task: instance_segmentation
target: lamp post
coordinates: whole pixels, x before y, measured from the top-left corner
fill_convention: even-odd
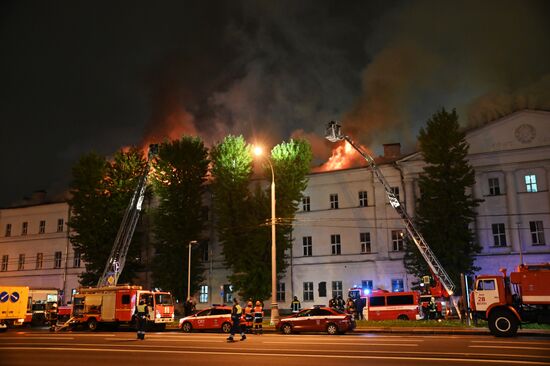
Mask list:
[[[275,325],[279,319],[279,313],[277,300],[276,296],[277,292],[277,281],[276,258],[276,220],[275,209],[276,205],[275,194],[275,179],[273,166],[269,158],[264,158],[268,163],[271,170],[271,239],[272,243],[271,254],[272,280],[272,292],[271,315],[270,324]],[[254,148],[254,154],[257,156],[262,156],[263,152],[262,148],[258,146]]]
[[[191,253],[192,245],[194,245],[198,243],[196,240],[193,240],[189,242],[188,247],[189,248],[188,253],[188,269],[187,288],[187,296],[186,300],[188,300],[191,296],[190,291],[190,287],[191,267]]]

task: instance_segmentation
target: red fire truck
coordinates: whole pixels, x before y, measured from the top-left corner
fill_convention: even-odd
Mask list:
[[[99,324],[107,324],[113,326],[124,324],[132,325],[135,321],[135,307],[142,298],[149,307],[149,321],[160,329],[164,329],[166,325],[174,320],[174,307],[172,297],[169,292],[151,291],[143,290],[141,286],[120,285],[118,286],[113,286],[81,288],[78,293],[74,295],[71,318],[68,323],[69,326],[85,325],[92,331],[96,330]]]
[[[476,277],[474,290],[471,294],[471,306],[475,316],[479,319],[487,320],[491,333],[496,336],[514,336],[522,322],[529,323],[543,323],[550,324],[550,263],[529,265],[521,264],[516,271],[507,276],[506,270],[502,269],[502,275],[481,275]]]

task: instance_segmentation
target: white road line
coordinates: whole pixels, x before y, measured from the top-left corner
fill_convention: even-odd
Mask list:
[[[27,336],[25,337],[1,337],[0,339],[21,340],[25,340],[42,339],[46,339],[50,340],[54,339],[67,340],[73,340],[76,338],[72,337],[66,337],[68,336],[60,337],[55,337],[55,338],[43,336]]]
[[[323,343],[315,342],[285,342],[269,341],[265,341],[261,343],[268,344],[286,344],[290,343],[294,345],[294,344],[307,345],[342,345],[341,343],[329,342],[321,342]],[[407,347],[407,346],[412,347],[417,347],[418,345],[419,344],[415,344],[393,343],[380,343],[372,344],[374,343],[368,344],[369,343],[363,345],[366,346],[398,346],[398,347],[402,346]]]
[[[550,346],[550,340],[546,342],[528,341],[505,341],[489,340],[491,341],[485,340],[486,341],[478,340],[479,341],[472,340],[471,343],[489,343],[498,345],[503,344],[515,344],[513,345],[522,344],[537,344],[546,345]]]
[[[522,349],[539,350],[543,350],[547,351],[550,349],[547,347],[534,347],[514,346],[506,346],[498,345],[497,347],[500,349],[504,348],[509,349]],[[487,346],[477,345],[479,346],[473,345],[471,345],[467,347],[474,348],[490,348],[494,349],[495,348],[494,344],[493,346]]]
[[[374,359],[378,360],[423,361],[439,361],[458,362],[463,363],[467,362],[472,363],[485,363],[492,362],[502,364],[535,365],[550,365],[550,362],[546,362],[519,360],[485,359],[469,358],[449,358],[390,356],[329,355],[288,354],[264,353],[250,352],[248,349],[246,352],[224,352],[214,351],[208,352],[208,356],[217,355],[226,357],[231,356],[246,356],[253,357],[264,356],[268,357],[309,358],[344,359]],[[103,352],[136,353],[188,354],[193,354],[204,355],[204,351],[158,350],[128,349],[77,348],[71,347],[62,347],[58,348],[48,347],[4,347],[0,345],[0,349],[5,350],[30,350],[53,351]]]

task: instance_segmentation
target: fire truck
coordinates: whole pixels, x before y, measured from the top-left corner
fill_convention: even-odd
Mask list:
[[[451,303],[455,288],[455,285],[435,255],[422,235],[418,230],[412,220],[388,183],[372,157],[360,146],[355,143],[349,136],[342,134],[340,125],[332,120],[327,127],[325,136],[327,140],[332,142],[345,141],[351,145],[366,161],[376,177],[383,187],[390,204],[399,215],[410,239],[414,242],[420,253],[426,262],[434,279],[439,287],[438,293],[432,293],[432,296],[438,296],[440,302],[445,301],[441,298],[448,298]],[[457,304],[452,304],[456,308]]]
[[[514,336],[522,323],[543,323],[550,324],[550,263],[542,264],[522,264],[508,276],[505,269],[501,269],[501,275],[480,275],[476,277],[475,286],[471,296],[471,304],[474,315],[479,319],[487,320],[490,331],[494,336],[507,337]]]
[[[27,309],[24,323],[28,325],[40,325],[51,324],[57,320],[57,314],[60,297],[60,290],[53,288],[31,288],[29,291]]]
[[[0,285],[0,331],[5,331],[8,326],[19,325],[23,324],[26,312],[29,287],[13,286],[8,286]]]
[[[148,316],[150,323],[160,330],[164,330],[167,323],[174,321],[174,308],[172,295],[168,292],[143,290],[141,286],[123,285],[112,286],[80,288],[77,294],[73,296],[72,316],[69,322],[69,327],[74,327],[78,325],[85,325],[88,329],[95,331],[100,324],[109,325],[115,327],[122,324],[131,325],[135,325],[135,309],[137,304],[143,299],[148,306],[149,312]]]

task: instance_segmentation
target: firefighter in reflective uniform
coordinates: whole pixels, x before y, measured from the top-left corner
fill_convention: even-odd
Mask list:
[[[247,332],[251,333],[253,325],[253,305],[252,301],[248,301],[247,305],[244,309],[244,313],[246,330]]]
[[[298,296],[294,296],[294,298],[292,302],[291,303],[291,310],[293,314],[300,312],[301,308],[301,304],[297,297]]]
[[[240,332],[241,336],[241,341],[243,341],[247,338],[244,332],[240,326],[240,321],[242,314],[243,310],[241,306],[239,305],[237,297],[233,299],[234,304],[232,308],[231,316],[232,322],[232,326],[231,330],[230,335],[227,339],[227,341],[231,342],[234,340],[234,336],[236,332]]]
[[[254,334],[263,334],[263,326],[262,326],[264,314],[262,305],[260,301],[258,300],[255,305],[253,312],[254,318]]]
[[[141,299],[135,310],[137,325],[137,339],[145,340],[144,339],[145,335],[145,331],[148,315],[148,309],[144,299]]]
[[[434,297],[431,297],[430,301],[428,305],[428,318],[433,320],[437,319],[437,305]]]

